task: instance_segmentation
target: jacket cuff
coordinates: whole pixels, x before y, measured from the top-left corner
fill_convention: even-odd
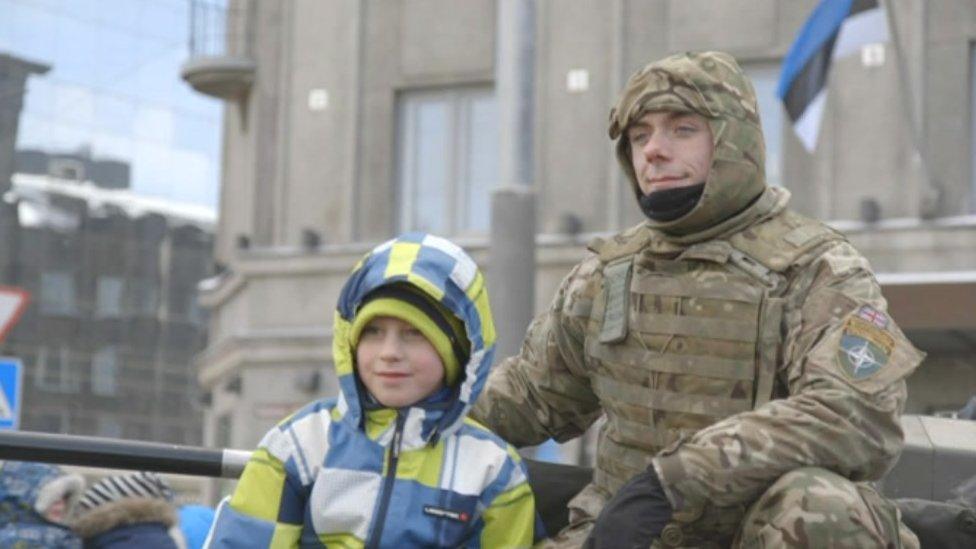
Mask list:
[[[693,478],[688,474],[677,451],[666,454],[662,453],[652,459],[651,463],[660,481],[666,495],[670,502],[676,518],[684,518],[692,520],[702,514],[707,499],[696,490],[697,484]]]

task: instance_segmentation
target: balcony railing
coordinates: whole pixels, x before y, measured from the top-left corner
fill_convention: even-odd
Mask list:
[[[256,0],[191,0],[189,43],[190,58],[181,69],[182,77],[195,89],[202,93],[227,100],[239,100],[246,96],[254,79],[255,68],[254,57],[254,27],[256,23]]]
[[[204,0],[191,0],[189,48],[193,57],[215,57],[226,56],[251,57],[253,44],[254,4],[253,0],[234,0],[226,1]]]

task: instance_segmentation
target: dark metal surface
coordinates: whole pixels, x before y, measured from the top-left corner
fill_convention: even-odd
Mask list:
[[[0,436],[0,459],[122,469],[143,470],[201,476],[220,477],[226,474],[224,466],[224,451],[220,450],[149,442],[120,440],[104,438],[19,431],[1,431]]]

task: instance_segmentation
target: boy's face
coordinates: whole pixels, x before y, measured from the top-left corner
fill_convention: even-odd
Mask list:
[[[364,385],[382,405],[393,408],[405,407],[416,403],[443,387],[444,375],[443,364],[436,350],[420,331],[410,324],[394,317],[376,317],[369,322],[362,331],[356,350],[356,362],[359,375]]]

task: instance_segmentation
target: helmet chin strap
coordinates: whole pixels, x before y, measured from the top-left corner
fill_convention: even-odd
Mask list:
[[[639,204],[642,211],[651,220],[659,222],[668,222],[673,221],[687,214],[697,205],[703,193],[705,182],[694,185],[662,190],[643,195],[639,198]]]

